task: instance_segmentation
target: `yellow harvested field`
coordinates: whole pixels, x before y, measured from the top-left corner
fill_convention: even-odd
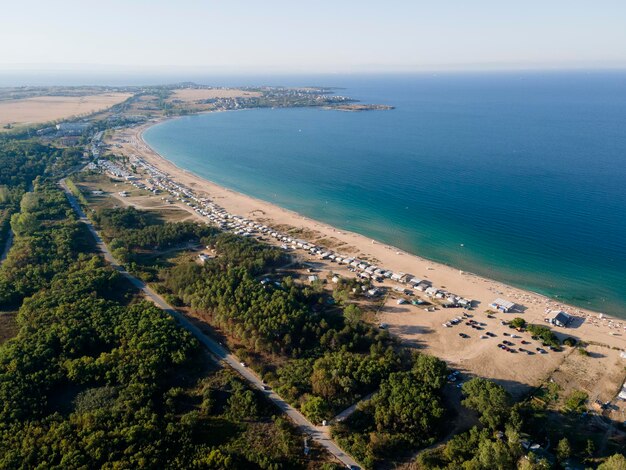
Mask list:
[[[133,94],[125,93],[107,93],[98,95],[76,96],[43,96],[17,100],[0,101],[0,129],[9,124],[16,126],[45,122],[88,114],[106,109],[129,98]]]
[[[171,98],[173,100],[179,100],[187,102],[192,101],[220,98],[256,97],[261,96],[261,93],[257,92],[238,89],[227,89],[217,88],[215,89],[182,89],[174,91]]]

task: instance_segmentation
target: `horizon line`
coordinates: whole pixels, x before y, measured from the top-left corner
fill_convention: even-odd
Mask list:
[[[0,76],[35,73],[58,74],[82,74],[87,75],[102,74],[119,76],[124,75],[152,74],[159,75],[206,74],[215,75],[342,75],[369,74],[373,75],[390,74],[456,73],[461,72],[539,72],[584,71],[594,72],[611,71],[621,71],[626,70],[626,63],[571,64],[481,64],[467,65],[455,64],[435,66],[413,67],[400,67],[396,66],[382,67],[373,67],[363,66],[334,69],[312,69],[271,67],[265,68],[251,67],[247,68],[235,67],[188,66],[169,66],[165,65],[151,66],[138,66],[130,67],[122,65],[104,64],[71,64],[3,64]]]

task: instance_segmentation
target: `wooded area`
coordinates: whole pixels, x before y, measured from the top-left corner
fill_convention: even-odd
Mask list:
[[[6,234],[9,222],[16,239],[0,269],[0,310],[16,312],[17,335],[0,345],[0,468],[203,468],[228,469],[335,468],[319,450],[303,456],[301,434],[257,391],[251,390],[239,376],[212,363],[195,340],[166,313],[141,299],[126,281],[95,252],[94,240],[72,211],[56,180],[80,161],[83,153],[76,148],[62,149],[30,140],[2,139],[0,145],[0,234]],[[446,437],[456,413],[450,403],[447,365],[439,359],[404,347],[384,330],[364,322],[352,290],[359,287],[357,280],[342,281],[330,292],[319,283],[307,284],[277,271],[291,261],[275,247],[194,222],[166,222],[156,213],[128,207],[88,211],[114,254],[129,270],[154,286],[171,304],[183,307],[224,336],[240,358],[247,361],[275,391],[318,424],[369,395],[345,421],[333,425],[332,437],[367,468],[404,460]],[[462,384],[463,405],[473,425],[441,445],[422,451],[413,465],[425,469],[537,469],[566,467],[572,457],[604,470],[624,467],[621,454],[601,462],[609,451],[619,451],[612,443],[600,442],[596,432],[578,427],[587,396],[575,390],[558,413],[548,405],[555,402],[560,390],[547,386],[536,391],[534,396],[516,404],[501,385],[476,377]],[[213,256],[199,264],[195,255],[162,257],[171,251],[189,252],[191,246],[210,250]],[[523,325],[550,345],[552,331],[540,325]],[[554,453],[527,449],[530,442],[552,442]]]

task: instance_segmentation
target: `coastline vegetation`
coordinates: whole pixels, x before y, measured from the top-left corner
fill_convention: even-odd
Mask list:
[[[6,261],[0,266],[0,308],[16,310],[16,336],[0,345],[0,468],[183,468],[248,469],[335,468],[317,448],[309,456],[302,456],[302,435],[262,397],[233,372],[220,369],[208,359],[196,341],[164,312],[140,298],[130,285],[97,254],[90,234],[78,220],[55,181],[79,163],[83,153],[78,147],[62,148],[16,137],[0,139],[0,222],[14,231],[15,239]],[[606,470],[625,465],[619,447],[595,433],[586,414],[588,395],[576,389],[563,399],[558,388],[547,384],[535,394],[516,403],[501,385],[476,377],[462,384],[462,405],[471,425],[449,429],[458,412],[450,403],[449,369],[443,360],[402,347],[387,331],[365,323],[351,291],[362,286],[356,281],[342,282],[329,294],[320,281],[308,286],[278,272],[290,262],[277,248],[193,222],[166,222],[155,213],[130,207],[101,209],[89,213],[117,258],[169,300],[209,324],[256,370],[273,389],[318,425],[358,401],[355,413],[332,426],[332,437],[368,469],[408,459],[422,448],[413,465],[421,469],[535,469],[567,467],[571,459]],[[557,336],[547,327],[518,322],[548,345],[560,347]],[[201,264],[192,256],[169,256],[198,246],[207,247],[215,255]],[[531,448],[532,443],[554,443],[553,452]],[[614,450],[617,455],[601,460]]]
[[[19,213],[13,215],[11,223],[16,238],[7,260],[0,268],[0,304],[5,309],[9,304],[17,308],[17,335],[0,346],[0,468],[49,467],[78,468],[283,468],[319,468],[326,458],[318,451],[306,458],[300,454],[301,439],[296,430],[259,396],[229,371],[218,369],[204,356],[196,341],[164,312],[139,298],[129,284],[95,254],[91,235],[78,222],[63,193],[52,184],[38,180],[31,191],[22,196]]]
[[[190,258],[162,265],[155,280],[157,290],[175,305],[187,306],[233,342],[238,355],[256,369],[270,386],[318,425],[370,393],[381,389],[375,396],[377,414],[371,409],[359,411],[374,423],[374,428],[365,422],[350,421],[334,432],[341,443],[371,465],[398,450],[432,444],[440,434],[441,419],[445,412],[441,396],[447,372],[446,364],[433,357],[408,351],[393,341],[387,332],[360,321],[358,315],[349,316],[355,305],[348,303],[344,311],[328,301],[329,295],[314,286],[304,286],[289,277],[283,277],[275,282],[261,283],[260,279],[269,276],[275,279],[274,271],[288,262],[280,250],[256,241],[190,223],[166,223],[145,212],[131,208],[96,211],[93,216],[108,241],[129,248],[124,254],[130,266],[142,270],[136,262],[146,247],[158,250],[162,248],[151,235],[182,232],[185,236],[167,241],[195,240],[211,249],[215,256],[201,264]],[[410,417],[395,419],[408,406],[414,407]],[[407,394],[406,403],[398,409],[397,398]],[[367,447],[362,453],[354,442]],[[362,437],[355,442],[355,433]]]

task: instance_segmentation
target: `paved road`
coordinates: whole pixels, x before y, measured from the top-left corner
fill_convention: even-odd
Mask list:
[[[237,357],[230,353],[217,342],[209,337],[183,315],[172,307],[159,295],[142,281],[129,273],[117,262],[108,249],[90,221],[65,183],[64,178],[60,183],[72,207],[79,217],[80,221],[84,222],[95,239],[99,249],[108,263],[125,277],[150,300],[177,320],[180,325],[187,330],[217,358],[223,361],[240,374],[253,386],[263,391],[263,384],[261,379],[251,370],[241,364]],[[339,448],[330,437],[327,428],[315,426],[310,422],[297,410],[272,391],[264,391],[267,397],[297,425],[307,434],[347,466],[352,466],[360,468],[355,460]]]

